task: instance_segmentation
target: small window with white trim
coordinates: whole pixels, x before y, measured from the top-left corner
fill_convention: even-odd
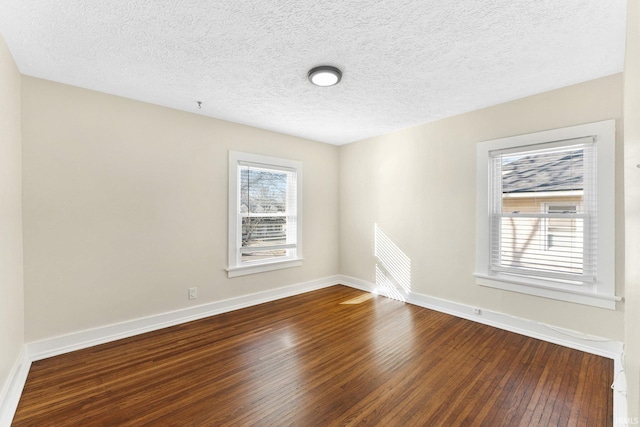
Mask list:
[[[569,251],[572,247],[572,242],[579,242],[580,235],[583,231],[575,219],[565,214],[577,214],[582,211],[580,204],[569,201],[556,201],[552,202],[544,202],[542,212],[548,215],[543,222],[543,237],[546,236],[546,251],[552,251],[556,250],[563,251]],[[576,191],[581,193],[581,190]]]
[[[476,274],[479,284],[552,298],[615,309],[614,259],[614,155],[615,121],[602,122],[478,143],[478,229]]]
[[[277,269],[298,266],[302,264],[301,225],[301,186],[302,164],[297,161],[232,151],[229,155],[229,265],[227,270],[229,277],[262,272]]]

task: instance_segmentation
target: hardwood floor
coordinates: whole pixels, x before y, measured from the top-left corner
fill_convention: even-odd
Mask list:
[[[606,426],[612,424],[612,401],[613,361],[382,297],[377,297],[343,286],[336,286],[35,362],[33,363],[14,421],[14,426],[317,426],[372,425],[389,426]]]

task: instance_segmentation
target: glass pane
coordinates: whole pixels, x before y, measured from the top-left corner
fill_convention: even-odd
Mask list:
[[[240,213],[285,213],[287,201],[287,179],[288,175],[286,172],[269,170],[243,166],[240,171],[241,175],[240,204]]]
[[[584,148],[575,148],[560,150],[541,150],[537,152],[530,152],[525,155],[506,155],[502,157],[502,213],[564,213],[581,213],[581,211],[568,212],[570,204],[580,210],[584,194],[583,182],[584,168],[583,164]],[[568,207],[557,212],[551,207]]]
[[[505,217],[501,218],[500,249],[500,263],[502,267],[521,268],[581,275],[583,271],[583,239],[584,219],[580,218],[565,219],[567,220],[553,218],[559,221],[566,221],[565,226],[550,234],[545,222],[552,219],[527,217],[523,215],[523,217]]]
[[[242,247],[260,247],[278,245],[283,245],[287,243],[287,219],[283,216],[258,216],[254,217],[242,217]]]
[[[582,275],[584,270],[584,218],[576,218],[576,214],[584,214],[584,147],[572,147],[548,149],[503,155],[501,159],[501,212],[514,215],[501,218],[499,226],[499,255],[497,260],[502,267],[542,272]]]
[[[287,212],[287,196],[290,174],[283,171],[247,166],[242,166],[240,171],[241,175],[240,202],[240,210],[242,218],[242,247],[254,247],[259,248],[287,244],[287,227],[288,223]],[[250,259],[257,255],[251,254],[242,258]],[[281,256],[278,254],[269,256]],[[259,256],[264,257],[265,253]]]

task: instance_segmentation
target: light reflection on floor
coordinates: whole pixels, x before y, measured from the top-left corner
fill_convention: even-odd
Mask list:
[[[359,304],[372,298],[373,298],[374,295],[370,293],[364,293],[361,295],[342,302],[339,304],[344,305],[352,305]]]

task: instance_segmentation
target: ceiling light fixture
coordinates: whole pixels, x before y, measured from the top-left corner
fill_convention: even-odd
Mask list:
[[[310,82],[317,86],[325,87],[332,86],[340,82],[342,76],[342,72],[338,68],[331,66],[320,66],[313,68],[309,71],[308,76]]]

